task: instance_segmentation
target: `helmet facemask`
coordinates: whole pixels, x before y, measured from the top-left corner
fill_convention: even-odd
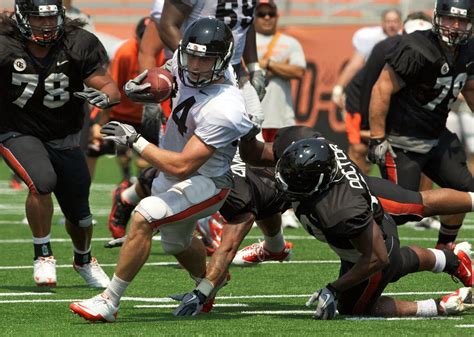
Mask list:
[[[62,36],[63,32],[64,19],[65,17],[63,8],[56,5],[42,5],[38,6],[37,10],[23,10],[16,4],[15,18],[20,31],[25,38],[40,45],[49,45],[54,43]],[[36,24],[30,21],[40,21],[41,18],[55,18],[55,24],[45,25],[40,23]]]
[[[435,11],[434,18],[434,23],[433,28],[441,40],[449,46],[454,46],[466,44],[471,36],[472,30],[472,22],[471,18],[467,16],[444,14],[440,14]],[[458,28],[451,27],[455,24],[456,19],[458,22]]]
[[[183,47],[183,41],[181,41],[179,46],[178,61],[178,65],[180,78],[185,86],[199,88],[204,87],[222,78],[228,65],[228,60],[232,53],[233,47],[231,43],[226,55],[222,56],[222,53],[218,52],[211,52],[207,50],[207,46],[189,42]],[[193,60],[193,62],[200,62],[201,65],[207,65],[212,62],[206,69],[199,69],[199,71],[190,69],[190,60],[193,58],[202,58],[202,61]]]

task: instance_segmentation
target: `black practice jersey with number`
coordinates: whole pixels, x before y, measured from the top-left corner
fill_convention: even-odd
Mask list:
[[[2,111],[0,115],[0,133],[12,131],[35,136],[44,141],[63,138],[68,135],[76,133],[81,129],[84,117],[83,100],[74,97],[73,93],[84,89],[84,80],[100,67],[108,62],[106,51],[97,38],[92,34],[78,27],[69,32],[55,45],[51,49],[48,55],[41,59],[34,57],[27,49],[24,42],[10,36],[0,35],[0,87],[3,89],[0,94],[0,105]]]
[[[441,130],[445,128],[447,116],[451,105],[456,99],[466,82],[474,78],[474,43],[472,39],[465,45],[459,46],[456,52],[451,55],[442,49],[437,35],[431,31],[420,31],[402,36],[399,44],[387,55],[386,60],[396,74],[398,82],[402,89],[391,97],[389,112],[387,118],[387,129],[391,135],[412,137],[420,139],[438,139]]]
[[[322,241],[327,242],[332,249],[344,260],[355,262],[360,255],[353,246],[350,240],[360,235],[374,221],[381,227],[384,214],[383,209],[376,197],[372,195],[362,174],[356,166],[348,157],[345,152],[341,150],[334,144],[329,144],[335,153],[339,169],[335,182],[325,191],[318,195],[293,204],[297,216],[307,232]]]

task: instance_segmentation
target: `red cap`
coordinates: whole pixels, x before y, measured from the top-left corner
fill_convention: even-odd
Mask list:
[[[275,10],[277,10],[277,6],[273,0],[260,0],[258,3],[257,7],[255,8],[257,8],[262,5],[266,5],[270,7]]]

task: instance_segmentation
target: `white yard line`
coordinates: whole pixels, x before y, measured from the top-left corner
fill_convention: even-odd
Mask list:
[[[177,304],[163,304],[161,305],[135,305],[132,307],[137,308],[175,308],[179,305]],[[215,304],[212,306],[217,307],[246,307],[250,306],[248,304],[236,303],[230,303],[226,304]]]
[[[455,327],[460,328],[474,328],[474,324],[458,324],[460,325],[455,325]]]

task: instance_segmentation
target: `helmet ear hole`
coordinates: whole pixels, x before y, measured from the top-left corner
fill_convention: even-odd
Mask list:
[[[186,86],[199,88],[206,86],[223,77],[225,72],[229,65],[233,53],[234,47],[232,32],[228,26],[223,22],[214,18],[202,18],[192,23],[185,31],[178,47],[178,72],[181,82]],[[191,70],[188,63],[188,55],[192,55],[196,57],[211,57],[215,59],[214,65],[210,70],[206,69],[203,71]]]

